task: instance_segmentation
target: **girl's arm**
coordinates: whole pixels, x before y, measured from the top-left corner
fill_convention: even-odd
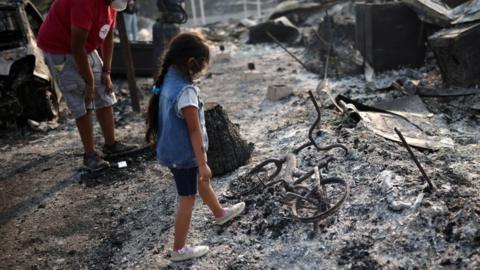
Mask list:
[[[198,109],[194,106],[188,106],[184,108],[183,107],[182,112],[183,116],[186,122],[189,133],[190,139],[199,168],[200,180],[204,181],[208,181],[211,179],[212,175],[211,171],[207,163],[207,157],[206,152],[203,145],[202,132],[199,121]]]

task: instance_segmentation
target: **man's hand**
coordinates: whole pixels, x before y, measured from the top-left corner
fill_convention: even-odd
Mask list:
[[[199,177],[200,181],[202,181],[209,182],[212,177],[212,173],[208,165],[205,163],[204,165],[200,165],[199,168]]]
[[[95,100],[95,88],[94,84],[88,84],[86,85],[85,94],[85,100],[86,104],[89,104]]]
[[[102,82],[105,86],[105,90],[107,94],[110,94],[113,90],[113,84],[111,80],[110,74],[107,72],[102,72],[102,77],[101,75]]]

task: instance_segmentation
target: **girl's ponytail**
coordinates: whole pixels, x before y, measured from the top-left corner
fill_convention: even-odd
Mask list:
[[[155,144],[158,130],[159,104],[160,94],[156,93],[150,98],[147,112],[146,124],[147,124],[146,138],[145,136],[146,142],[151,144]],[[155,87],[161,87],[168,69],[171,64],[169,59],[168,50],[163,59],[162,64],[159,75],[155,83]]]

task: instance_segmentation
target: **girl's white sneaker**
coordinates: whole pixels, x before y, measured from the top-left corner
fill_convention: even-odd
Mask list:
[[[171,261],[175,261],[175,262],[187,260],[200,257],[203,256],[208,253],[210,247],[206,246],[201,246],[203,245],[191,247],[187,245],[182,248],[182,249],[175,251],[174,250],[171,254]]]
[[[231,220],[239,215],[243,212],[245,208],[245,204],[244,202],[240,202],[230,207],[224,209],[225,213],[223,217],[217,218],[215,218],[214,224],[218,225],[222,225]]]

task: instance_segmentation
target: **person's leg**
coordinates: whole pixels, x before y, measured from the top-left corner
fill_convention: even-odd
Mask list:
[[[94,73],[95,79],[95,100],[96,116],[101,128],[104,139],[105,145],[111,145],[115,144],[115,122],[113,110],[113,105],[117,102],[113,91],[109,93],[106,91],[106,87],[102,81],[102,73],[103,63],[97,51],[95,51],[90,54],[92,65],[92,69]]]
[[[113,110],[112,105],[108,107],[100,108],[96,110],[96,113],[97,119],[101,127],[105,142],[106,145],[111,145],[115,144],[115,123],[113,114]]]
[[[127,37],[130,42],[132,39],[132,27],[131,29],[132,21],[132,16],[131,14],[123,13],[124,20],[126,28]]]
[[[186,245],[186,241],[191,221],[192,213],[195,201],[195,196],[197,192],[197,186],[198,168],[190,168],[180,169],[170,168],[173,175],[179,196],[178,203],[178,207],[176,215],[173,249],[171,256],[171,261],[181,261],[199,257],[205,255],[209,250],[208,246],[201,245],[192,247]]]
[[[53,54],[44,52],[45,60],[48,66],[49,70],[57,85],[62,93],[63,98],[66,102],[69,109],[76,122],[77,129],[79,133],[84,149],[85,154],[91,154],[95,152],[95,141],[92,124],[91,113],[85,109],[84,92],[85,84],[83,78],[76,67],[74,57],[69,54]]]
[[[215,218],[218,218],[223,216],[224,214],[224,210],[220,204],[216,195],[212,187],[211,186],[209,181],[202,181],[198,180],[198,190],[199,194],[203,201],[209,208],[212,212]]]
[[[133,41],[136,41],[137,39],[138,25],[138,21],[137,16],[138,15],[134,14],[131,16],[133,17],[132,20],[132,31]]]
[[[83,146],[84,147],[84,151],[86,154],[90,154],[95,152],[95,139],[94,137],[92,124],[91,117],[91,113],[87,111],[88,112],[84,115],[76,119],[76,123],[78,131],[80,135]]]
[[[195,195],[179,195],[174,231],[174,237],[173,250],[171,254],[171,261],[181,261],[200,257],[206,254],[209,250],[208,246],[190,246],[186,245],[186,241],[191,221],[192,213],[195,201]],[[188,180],[189,176],[191,176],[187,170],[174,176],[178,186],[178,182],[186,183],[182,180]],[[178,190],[180,194],[187,189],[182,188]],[[184,177],[187,178],[180,179]]]
[[[176,214],[174,238],[173,250],[176,251],[184,247],[185,245],[188,232],[190,226],[193,208],[195,200],[195,194],[190,196],[179,196],[177,213]]]
[[[109,163],[99,157],[95,150],[95,139],[93,129],[92,119],[91,118],[92,114],[86,109],[84,96],[85,82],[77,68],[73,56],[69,54],[54,54],[44,53],[46,62],[55,81],[62,93],[63,98],[66,102],[69,109],[76,122],[77,129],[81,139],[84,149],[84,154],[83,163],[86,168],[91,171],[99,171],[109,166]]]

